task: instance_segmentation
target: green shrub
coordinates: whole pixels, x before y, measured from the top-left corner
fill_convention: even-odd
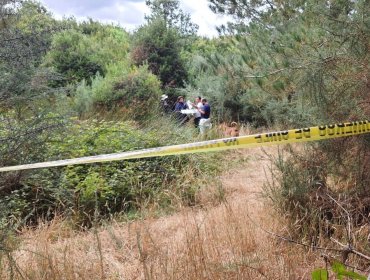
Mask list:
[[[46,66],[53,67],[56,71],[64,76],[64,80],[54,86],[62,86],[70,83],[74,83],[86,79],[89,83],[91,78],[98,72],[102,74],[105,72],[102,64],[97,61],[94,56],[98,47],[91,39],[91,38],[74,30],[67,30],[55,35],[53,39],[51,48],[46,57],[44,65]]]
[[[341,263],[337,261],[334,261],[331,265],[331,269],[336,277],[336,279],[351,279],[364,280],[368,279],[368,278],[353,271],[347,268],[346,265]],[[324,269],[323,268],[319,268],[314,270],[311,275],[311,279],[314,280],[328,280],[329,278],[329,270],[328,268]]]
[[[131,56],[133,62],[138,66],[148,64],[148,67],[151,72],[159,77],[163,88],[168,87],[183,87],[185,82],[187,79],[187,72],[185,69],[185,63],[180,54],[183,47],[183,41],[182,36],[178,29],[173,27],[170,27],[166,21],[160,18],[156,18],[139,28],[135,33],[133,37]]]
[[[108,65],[127,60],[128,44],[128,37],[126,32],[118,27],[102,25],[94,22],[86,23],[85,21],[80,28],[86,33],[82,33],[74,29],[67,30],[56,34],[53,39],[50,50],[44,60],[44,65],[55,69],[56,71],[64,76],[64,80],[58,82],[53,86],[64,86],[69,83],[73,84],[85,80],[88,85],[97,73],[104,76],[108,70]]]
[[[192,178],[196,178],[201,170],[218,168],[201,156],[175,156],[168,157],[120,161],[98,164],[89,164],[37,170],[26,172],[15,188],[3,193],[0,203],[0,208],[8,209],[7,213],[2,211],[0,219],[6,219],[14,221],[25,219],[29,223],[36,223],[40,218],[48,220],[61,213],[65,216],[71,216],[78,224],[89,226],[96,215],[100,217],[108,217],[118,212],[127,211],[136,211],[149,204],[169,207],[178,200],[186,204],[194,204],[194,191],[199,187],[183,176],[185,172],[192,171]],[[141,131],[127,123],[98,121],[90,122],[76,122],[67,129],[63,135],[53,136],[47,143],[44,153],[48,159],[62,159],[133,150],[162,146],[170,139],[168,135],[161,135],[149,130]],[[180,131],[173,131],[171,137],[176,137],[180,142],[186,136]]]
[[[156,76],[150,73],[146,66],[130,69],[126,65],[122,64],[114,64],[109,66],[107,76],[104,78],[98,75],[92,80],[91,87],[84,82],[77,87],[75,99],[77,109],[80,113],[87,112],[95,107],[95,109],[103,109],[108,111],[112,109],[118,109],[124,114],[135,120],[142,120],[152,115],[157,109],[161,94],[160,83]]]

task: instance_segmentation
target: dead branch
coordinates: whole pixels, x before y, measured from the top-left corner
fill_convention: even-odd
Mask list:
[[[348,223],[347,221],[348,228],[346,227],[348,242],[348,247],[351,247],[352,245],[351,228],[352,220],[351,222],[351,217],[348,211],[336,200],[329,194],[327,193],[326,195],[336,204],[347,214]]]
[[[369,261],[370,261],[370,257],[352,248],[352,246],[350,246],[343,244],[334,238],[332,236],[330,239],[337,244],[346,250],[351,251],[349,252],[357,255],[358,255],[358,256],[363,258]]]

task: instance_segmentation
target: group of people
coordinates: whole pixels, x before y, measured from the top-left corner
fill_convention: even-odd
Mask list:
[[[195,103],[189,101],[185,102],[184,96],[179,96],[175,104],[174,111],[176,118],[179,122],[182,125],[189,121],[193,117],[194,124],[195,128],[199,129],[201,134],[205,134],[208,129],[212,126],[210,117],[211,111],[210,105],[208,103],[207,99],[203,98],[203,99],[199,96],[195,98]],[[164,95],[161,100],[163,109],[164,108],[165,112],[169,112],[168,96]]]

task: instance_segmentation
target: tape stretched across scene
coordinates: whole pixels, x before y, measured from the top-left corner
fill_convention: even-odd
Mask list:
[[[363,121],[358,121],[317,126],[312,127],[270,132],[245,136],[227,138],[184,144],[145,149],[134,151],[116,153],[70,159],[45,162],[5,167],[0,167],[0,172],[25,170],[30,169],[45,168],[72,165],[113,161],[163,156],[188,154],[193,153],[208,152],[251,147],[258,147],[277,144],[282,144],[313,141],[370,133],[370,123],[367,119]]]

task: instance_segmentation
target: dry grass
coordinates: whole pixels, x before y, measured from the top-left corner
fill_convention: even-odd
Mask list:
[[[251,150],[242,153],[251,159],[247,165],[223,175],[221,179],[223,185],[203,190],[198,197],[202,207],[182,210],[174,215],[124,223],[112,223],[102,228],[84,233],[76,233],[64,221],[56,221],[49,225],[42,226],[38,229],[25,231],[22,235],[18,248],[11,255],[16,266],[10,266],[6,257],[2,258],[0,275],[1,279],[26,279],[310,279],[310,272],[316,267],[323,265],[319,257],[312,253],[306,253],[298,247],[284,243],[273,238],[255,224],[278,232],[283,222],[264,202],[259,193],[266,179],[264,169],[269,162],[259,150]],[[10,273],[10,267],[17,269]]]

